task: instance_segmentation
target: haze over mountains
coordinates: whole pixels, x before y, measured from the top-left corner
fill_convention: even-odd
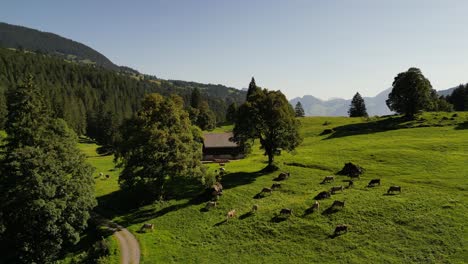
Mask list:
[[[115,64],[102,54],[91,48],[81,43],[62,37],[58,35],[29,28],[0,22],[0,47],[20,49],[62,57],[67,60],[79,63],[92,64],[108,69],[140,75],[137,71],[125,66],[119,66]],[[300,101],[307,116],[347,116],[351,99],[346,99],[336,98],[328,100],[322,100],[310,95],[306,95],[301,98],[297,97],[290,100],[290,102],[293,106]],[[389,88],[372,97],[364,97],[367,109],[369,115],[387,115],[393,113],[387,107],[385,102],[391,89]],[[208,85],[186,81],[169,81],[176,85],[189,88],[198,87],[207,91],[208,94],[218,97],[224,98],[229,89],[234,89],[219,85]],[[451,88],[446,90],[438,91],[439,95],[449,95],[456,88]],[[215,90],[220,88],[220,92]]]
[[[306,116],[348,116],[348,110],[352,99],[346,99],[336,98],[328,100],[322,100],[311,95],[306,95],[302,97],[297,97],[290,100],[290,102],[294,107],[298,101],[300,101],[304,109]],[[394,113],[387,108],[386,101],[391,90],[391,88],[389,88],[372,97],[362,97],[364,98],[368,114],[371,116],[379,115],[377,116],[393,114]],[[437,91],[438,94],[443,96],[450,95],[456,87],[448,89]]]

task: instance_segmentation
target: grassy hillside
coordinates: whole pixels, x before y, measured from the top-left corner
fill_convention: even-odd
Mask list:
[[[293,153],[286,153],[277,160],[282,170],[291,172],[291,177],[282,183],[282,188],[260,199],[253,198],[264,187],[270,187],[278,173],[265,174],[260,172],[265,165],[266,159],[259,150],[244,160],[231,162],[226,165],[228,173],[222,180],[225,190],[218,207],[207,212],[203,212],[204,202],[182,192],[172,200],[124,212],[121,207],[125,202],[118,193],[117,172],[112,170],[111,158],[90,155],[90,160],[99,170],[112,175],[109,180],[96,180],[100,209],[135,233],[142,246],[142,263],[267,263],[361,263],[365,261],[371,263],[464,263],[468,257],[468,232],[465,226],[468,216],[468,115],[459,112],[455,117],[451,114],[426,114],[416,121],[407,122],[398,118],[371,120],[325,117],[303,118],[304,143]],[[323,178],[340,170],[345,162],[359,163],[366,171],[355,186],[321,202],[321,211],[307,214],[306,210],[312,205],[316,194],[333,186],[346,185],[347,177],[339,176],[332,184],[320,184]],[[349,232],[337,237],[332,236],[336,224],[350,224]],[[293,208],[293,216],[283,221],[275,217],[282,208]],[[335,200],[346,201],[345,209],[335,212],[326,210]],[[143,223],[155,223],[155,232],[137,233]],[[390,185],[400,185],[403,193],[395,195],[385,195]],[[382,186],[367,188],[367,183],[374,178],[381,178]],[[238,217],[225,222],[226,211],[236,209]],[[253,204],[259,204],[259,211],[253,215],[248,214]],[[335,134],[319,135],[326,128],[334,128]],[[93,146],[82,145],[90,154]],[[210,165],[210,170],[218,169],[217,165]]]

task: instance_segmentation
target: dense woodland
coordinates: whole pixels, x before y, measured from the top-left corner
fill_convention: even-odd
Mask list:
[[[183,98],[185,106],[189,108],[192,92],[195,88],[199,89],[201,96],[215,115],[217,123],[224,123],[228,106],[234,102],[240,104],[245,98],[245,92],[219,85],[208,85],[191,82],[158,80],[153,77],[125,74],[95,66],[67,62],[62,59],[46,55],[16,50],[0,49],[0,123],[3,123],[6,111],[5,102],[7,91],[12,89],[29,74],[33,76],[35,83],[42,89],[54,111],[55,117],[63,118],[77,134],[86,134],[94,138],[108,139],[112,129],[116,129],[123,119],[131,117],[138,109],[141,101],[145,94],[156,92],[165,96],[172,94],[177,94]]]

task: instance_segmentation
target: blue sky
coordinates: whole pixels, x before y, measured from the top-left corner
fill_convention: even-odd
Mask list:
[[[349,98],[358,91],[365,96],[373,96],[390,86],[396,74],[414,66],[420,68],[436,89],[446,89],[468,81],[468,1],[442,0],[396,0],[388,1],[366,0],[354,1],[314,0],[263,1],[247,0],[225,1],[219,0],[101,1],[60,1],[44,0],[40,1],[4,0],[0,12],[0,21],[21,25],[59,34],[90,46],[105,55],[116,64],[130,66],[144,73],[152,74],[165,79],[177,79],[229,85],[238,88],[247,87],[251,76],[255,76],[258,85],[272,89],[281,90],[290,98],[309,94],[324,99],[335,97]]]

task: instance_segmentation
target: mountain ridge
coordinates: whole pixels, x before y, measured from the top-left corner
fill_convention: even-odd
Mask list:
[[[298,101],[302,103],[306,116],[348,116],[348,110],[352,99],[334,98],[323,100],[312,95],[305,95],[302,97],[295,97],[289,101],[294,107]],[[370,116],[380,116],[394,114],[387,106],[385,101],[387,100],[392,88],[389,88],[382,91],[373,97],[363,97],[366,105],[367,111]],[[451,94],[456,87],[437,91],[440,96],[446,96]]]

